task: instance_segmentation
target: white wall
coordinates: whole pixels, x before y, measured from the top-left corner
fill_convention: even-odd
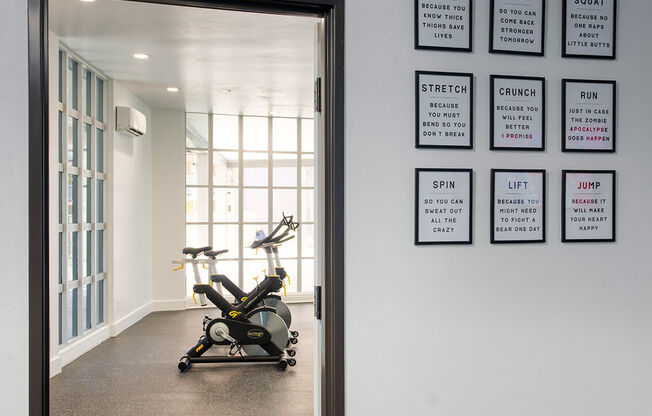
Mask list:
[[[0,339],[0,414],[13,415],[27,415],[28,403],[28,358],[27,353],[28,331],[28,234],[27,199],[28,175],[28,119],[27,36],[27,2],[23,0],[5,0],[0,3],[0,49],[4,55],[0,62],[0,125],[2,129],[0,136],[0,206],[0,291],[4,294],[0,299],[0,333],[4,334]]]
[[[153,110],[152,131],[155,142],[152,148],[152,159],[153,179],[152,183],[153,221],[152,234],[153,238],[152,275],[154,310],[176,310],[185,308],[185,271],[172,271],[171,260],[180,257],[185,241],[185,117],[184,111],[175,111]]]
[[[146,115],[148,122],[148,133],[140,137],[135,137],[115,131],[110,145],[113,149],[110,173],[111,177],[109,194],[112,198],[109,215],[111,241],[108,248],[114,252],[108,256],[112,261],[109,289],[113,294],[113,304],[109,306],[109,317],[111,324],[111,336],[115,335],[151,312],[152,288],[152,115],[151,109],[138,98],[116,81],[112,81],[113,106],[109,107],[110,122],[114,123],[115,107],[120,106],[132,107]]]
[[[618,59],[614,62],[560,58],[561,1],[548,1],[546,58],[488,55],[488,1],[475,1],[474,50],[472,54],[413,50],[413,2],[405,0],[347,0],[346,5],[346,372],[347,415],[391,415],[420,414],[454,416],[635,415],[652,414],[649,393],[652,379],[652,274],[649,259],[652,224],[648,221],[652,195],[650,113],[652,51],[649,40],[652,1],[642,0],[619,2]],[[414,149],[414,70],[470,71],[476,74],[475,128],[476,144],[474,151],[418,150]],[[472,167],[475,171],[474,246],[413,246],[414,174],[415,167]],[[545,153],[489,152],[489,74],[544,75],[548,81],[548,149]],[[491,168],[548,168],[548,244],[493,246],[489,244],[489,174]],[[560,81],[562,77],[618,79],[618,152],[614,155],[562,154],[560,150]],[[617,244],[560,244],[560,173],[563,168],[616,168],[618,176]]]

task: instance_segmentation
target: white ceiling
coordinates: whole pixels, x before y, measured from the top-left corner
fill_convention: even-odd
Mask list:
[[[314,28],[317,18],[259,14],[140,3],[120,0],[98,0],[89,3],[78,0],[50,0],[50,27],[61,39],[63,43],[109,77],[119,81],[153,108],[234,114],[297,116],[312,116]],[[138,51],[150,54],[149,60],[139,61],[131,56]],[[165,90],[170,86],[181,88],[178,93],[170,93]]]

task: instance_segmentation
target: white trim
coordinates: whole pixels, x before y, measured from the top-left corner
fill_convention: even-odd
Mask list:
[[[152,312],[167,311],[177,311],[186,309],[186,299],[179,299],[177,300],[157,300],[152,302]]]
[[[96,330],[81,337],[77,340],[64,347],[59,350],[58,357],[60,361],[60,366],[63,367],[67,365],[109,338],[109,328],[107,325],[103,325]]]
[[[54,377],[62,372],[62,366],[61,359],[60,355],[56,355],[51,357],[50,360],[50,378]]]
[[[118,335],[122,332],[148,315],[152,312],[153,308],[152,302],[149,302],[125,316],[116,321],[110,325],[110,336],[114,337]]]

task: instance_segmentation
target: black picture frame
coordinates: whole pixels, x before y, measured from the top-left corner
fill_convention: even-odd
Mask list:
[[[469,28],[468,47],[462,47],[464,48],[457,47],[435,46],[421,45],[419,38],[419,0],[414,0],[414,48],[417,50],[434,50],[460,52],[472,52],[473,46],[473,0],[467,0],[469,11],[469,19],[468,24]]]
[[[617,179],[615,170],[562,170],[561,212],[562,221],[561,228],[561,241],[564,243],[578,243],[587,242],[591,243],[610,242],[616,242],[616,221],[617,205],[616,207],[617,198],[616,194],[617,188]],[[612,219],[611,229],[612,237],[607,239],[572,239],[566,237],[567,226],[566,211],[566,201],[567,179],[568,174],[608,174],[612,175],[612,198],[611,202],[612,206]]]
[[[490,244],[529,244],[546,243],[546,235],[547,231],[546,226],[546,218],[547,212],[546,207],[547,197],[546,199],[547,189],[547,185],[546,178],[547,174],[545,169],[491,169],[490,188],[491,195],[490,210]],[[496,174],[501,172],[532,173],[542,175],[542,188],[541,203],[542,211],[541,215],[542,219],[542,238],[535,240],[496,240],[495,235],[495,226],[496,194],[495,190],[496,180]]]
[[[491,0],[490,3],[489,37],[489,53],[500,54],[535,56],[541,57],[545,56],[546,19],[546,0],[537,0],[542,3],[541,7],[542,11],[541,20],[541,39],[539,52],[519,51],[515,50],[497,49],[494,45],[494,28],[495,6],[495,0]]]
[[[490,75],[490,138],[489,142],[491,151],[545,151],[546,145],[546,77],[503,75]],[[496,79],[508,79],[519,80],[536,81],[542,83],[541,111],[542,121],[541,131],[542,135],[541,146],[537,147],[495,146],[495,93],[494,88]]]
[[[414,243],[416,246],[429,245],[469,245],[473,244],[473,197],[474,193],[473,184],[473,169],[467,168],[415,168],[415,188],[414,235]],[[468,240],[452,241],[421,241],[419,237],[419,205],[420,197],[419,193],[420,175],[423,172],[431,172],[468,173],[469,187],[469,210],[468,215],[469,227]]]
[[[612,60],[616,60],[617,42],[617,30],[618,26],[617,21],[617,16],[618,0],[614,0],[613,15],[613,25],[612,44],[613,46],[611,55],[597,55],[587,54],[567,53],[567,37],[568,17],[567,12],[568,0],[563,0],[562,9],[562,52],[561,54],[562,58],[582,58],[591,59]]]
[[[435,71],[427,71],[417,70],[415,73],[415,147],[418,149],[456,149],[471,150],[474,146],[474,74],[470,73],[445,72]],[[420,127],[420,87],[419,89],[421,75],[449,76],[452,77],[469,77],[469,90],[468,94],[469,98],[469,132],[470,136],[468,145],[450,145],[428,144],[421,144]]]
[[[562,79],[562,92],[561,97],[562,101],[561,106],[562,115],[561,122],[561,148],[562,152],[576,152],[580,153],[584,152],[589,153],[615,153],[617,144],[616,142],[617,138],[617,82],[614,80],[599,80],[577,79]],[[567,147],[567,138],[566,133],[567,121],[566,123],[567,109],[566,103],[567,95],[567,83],[605,84],[610,84],[612,87],[612,134],[612,145],[610,149],[575,149]]]

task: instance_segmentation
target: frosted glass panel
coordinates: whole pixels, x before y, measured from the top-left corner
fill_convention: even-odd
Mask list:
[[[238,150],[238,116],[215,115],[213,118],[213,147],[217,149],[229,149]]]
[[[297,119],[279,118],[273,118],[273,151],[297,151]]]
[[[268,150],[268,119],[265,117],[243,117],[243,149],[248,151],[255,150]]]

